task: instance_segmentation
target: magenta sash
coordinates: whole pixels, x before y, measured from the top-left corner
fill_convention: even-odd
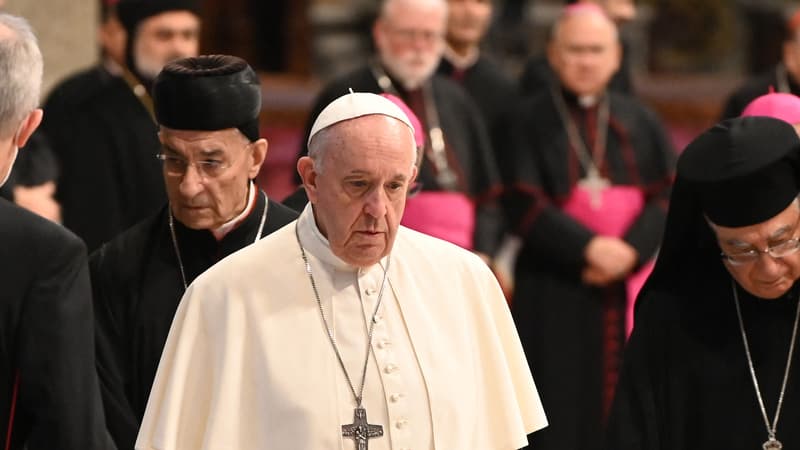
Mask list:
[[[473,236],[475,225],[475,207],[473,202],[462,193],[437,191],[423,191],[407,199],[404,214],[400,224],[415,230],[450,242],[469,250],[473,249]]]
[[[642,211],[645,205],[644,195],[640,188],[629,186],[612,186],[602,190],[600,194],[601,202],[599,207],[594,208],[592,204],[592,194],[584,188],[576,186],[562,207],[563,211],[577,221],[599,235],[615,237],[622,237]],[[633,307],[637,295],[653,268],[655,262],[651,260],[626,279],[626,292],[627,296],[625,325],[627,337],[633,327]]]

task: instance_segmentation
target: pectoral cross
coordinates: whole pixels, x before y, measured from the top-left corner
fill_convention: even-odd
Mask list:
[[[782,448],[782,443],[774,438],[775,437],[770,437],[762,446],[763,450],[781,450]]]
[[[601,177],[596,167],[592,167],[587,170],[586,177],[578,181],[578,185],[588,191],[590,196],[590,204],[593,209],[599,209],[602,205],[602,192],[611,185],[610,181],[606,178]]]
[[[352,424],[341,426],[343,437],[350,437],[355,441],[357,450],[368,450],[368,439],[383,436],[383,426],[368,424],[366,412],[364,408],[358,407],[354,409],[354,420]]]

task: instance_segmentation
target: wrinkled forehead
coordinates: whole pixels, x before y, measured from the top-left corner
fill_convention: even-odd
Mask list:
[[[312,140],[312,145],[320,145],[326,153],[337,154],[338,156],[347,155],[359,158],[367,157],[377,150],[402,158],[407,157],[411,160],[415,160],[415,143],[412,129],[404,122],[396,118],[380,114],[371,114],[339,122],[324,129]]]
[[[249,143],[248,139],[236,128],[231,128],[220,130],[209,131],[203,130],[179,130],[161,126],[159,132],[159,138],[165,150],[169,150],[178,153],[188,155],[199,153],[208,153],[213,151],[225,153],[228,153]]]

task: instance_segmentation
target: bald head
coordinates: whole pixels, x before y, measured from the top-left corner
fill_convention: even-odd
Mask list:
[[[551,41],[548,46],[548,60],[562,85],[579,96],[592,96],[602,93],[613,75],[619,68],[621,53],[617,28],[613,21],[596,4],[577,4],[567,7],[552,29]]]

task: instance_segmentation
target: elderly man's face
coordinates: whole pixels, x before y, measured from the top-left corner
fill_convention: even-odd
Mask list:
[[[167,63],[180,58],[198,56],[200,24],[199,17],[188,11],[169,11],[145,19],[138,25],[133,48],[136,67],[143,76],[154,79]]]
[[[397,78],[407,89],[417,88],[433,74],[439,62],[444,46],[444,36],[447,18],[445,4],[435,1],[407,0],[397,0],[387,7],[385,15],[377,21],[373,31],[373,35],[381,61],[393,76]]]
[[[577,95],[597,95],[604,91],[613,74],[618,70],[621,56],[619,44],[613,23],[599,14],[591,13],[580,13],[564,19],[548,47],[548,59],[563,85]]]
[[[491,0],[448,0],[448,9],[447,40],[455,45],[474,46],[478,45],[486,32],[490,22],[492,11],[492,7]]]
[[[404,209],[408,187],[416,175],[414,141],[407,125],[396,119],[381,115],[369,115],[336,124],[323,132],[329,134],[324,137],[321,172],[307,156],[299,165],[318,226],[328,240],[334,254],[351,265],[365,267],[373,265],[390,252]]]
[[[769,299],[778,298],[788,291],[800,276],[800,251],[778,258],[762,253],[754,260],[746,263],[734,264],[723,258],[725,266],[739,285],[754,296]],[[712,229],[716,234],[719,245],[723,252],[729,255],[733,255],[755,249],[761,251],[769,247],[776,247],[798,237],[798,221],[800,221],[800,205],[796,200],[790,206],[773,218],[755,225],[731,228],[713,225]]]
[[[177,130],[162,127],[159,136],[161,142],[164,162],[164,177],[171,209],[176,219],[191,229],[216,229],[237,216],[243,211],[247,203],[249,180],[255,178],[266,155],[267,143],[263,138],[251,143],[236,128],[217,131],[199,131]]]

